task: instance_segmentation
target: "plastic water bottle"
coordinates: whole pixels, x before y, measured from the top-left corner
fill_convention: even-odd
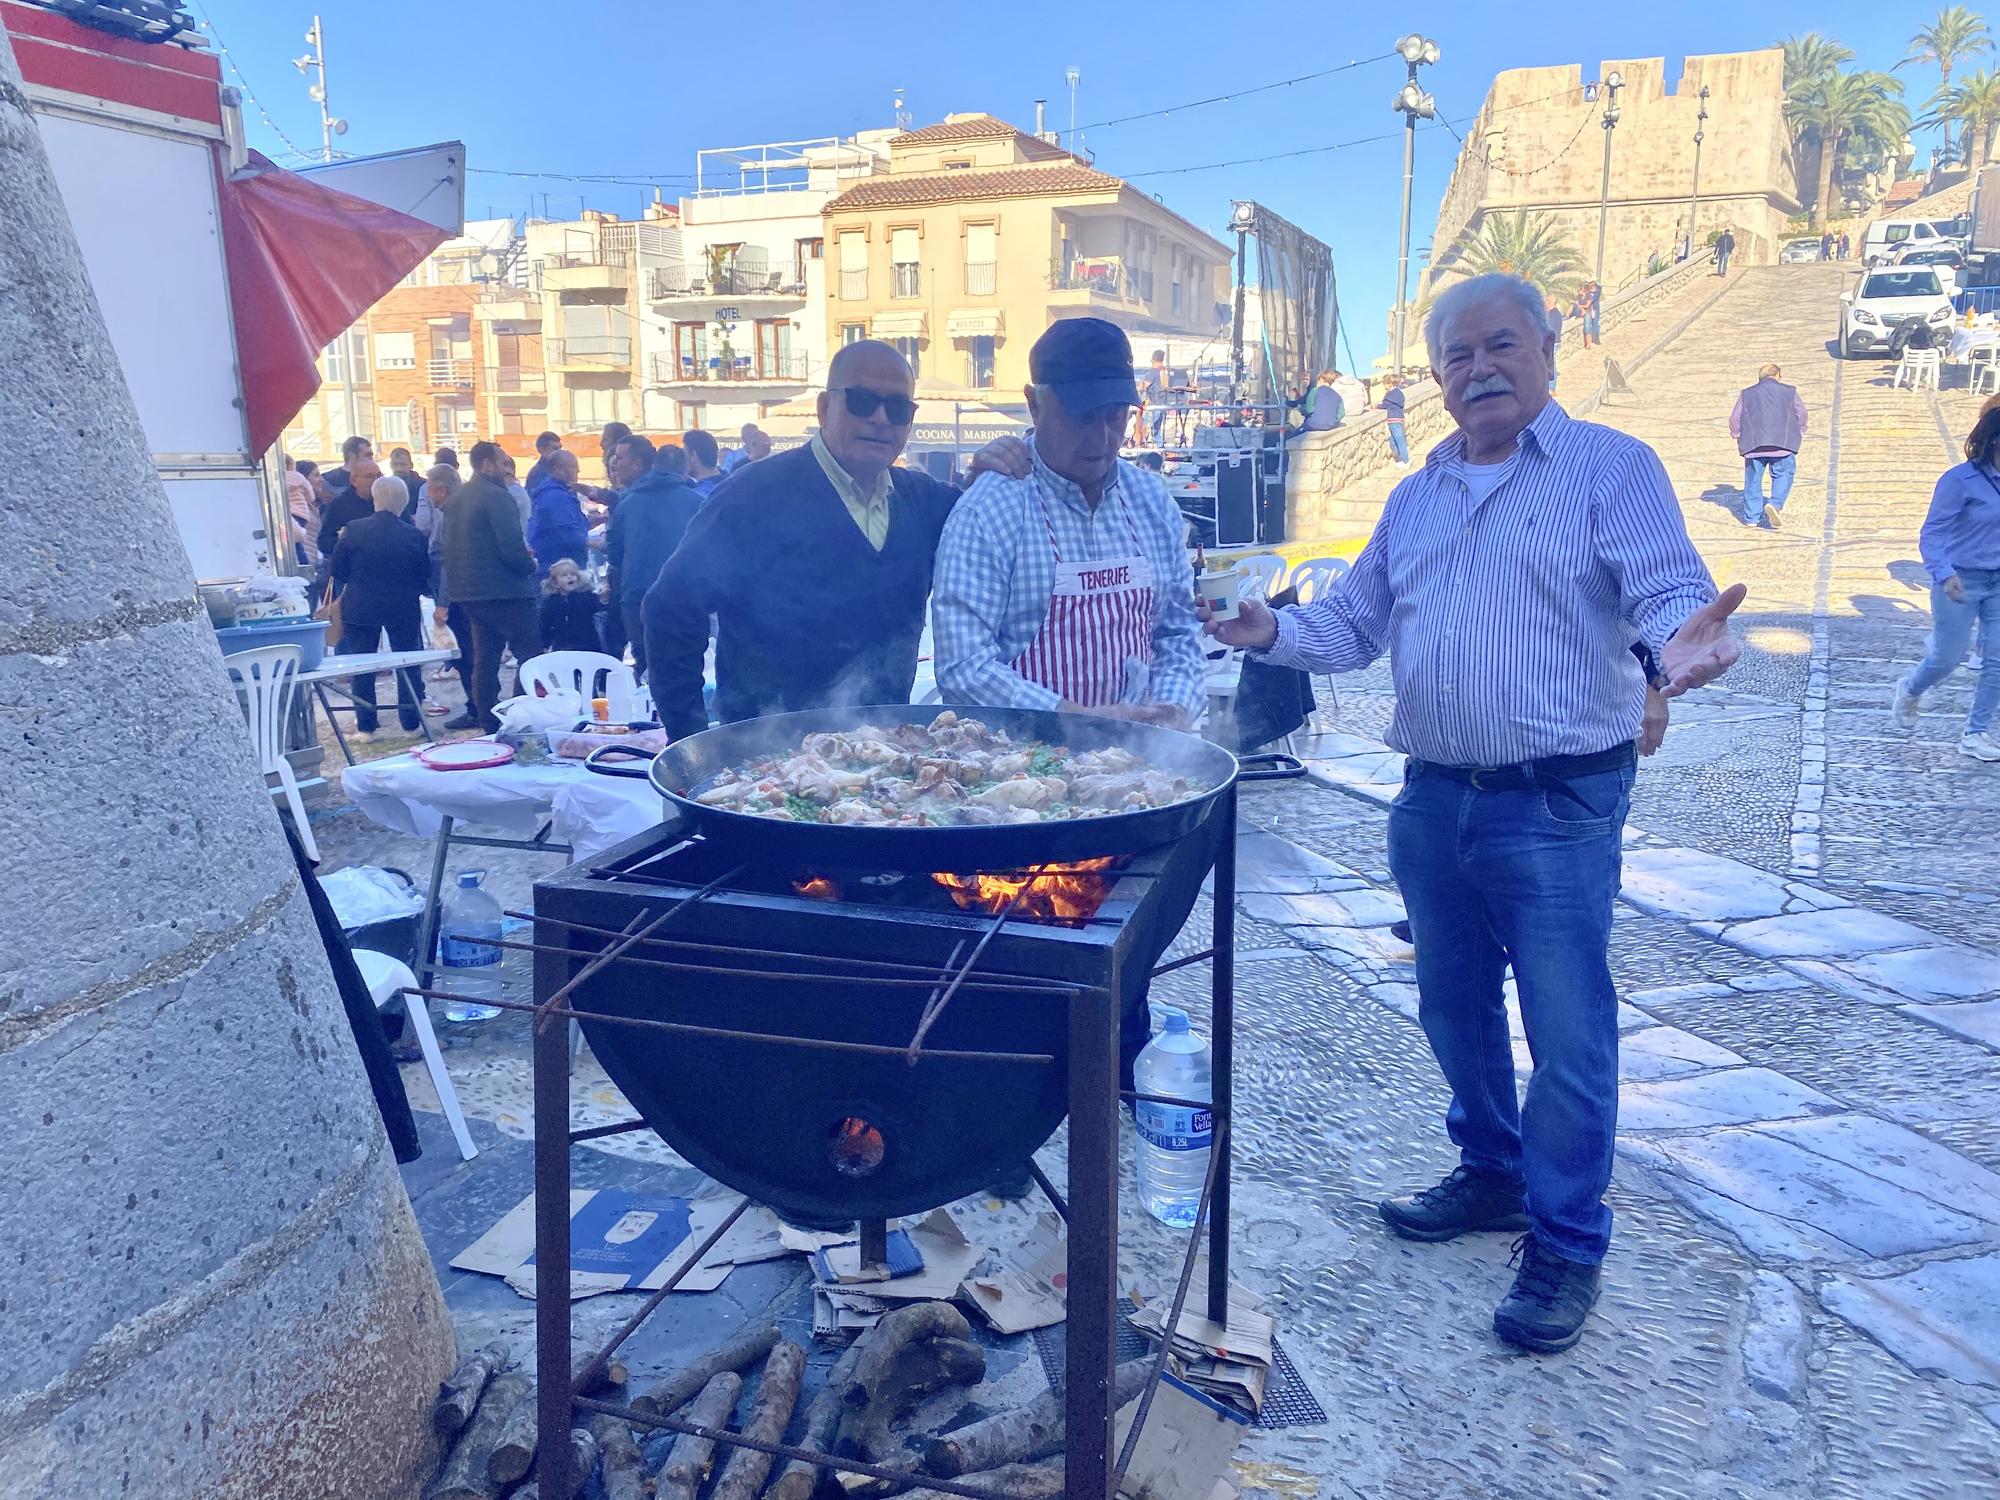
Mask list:
[[[1138,1189],[1145,1210],[1164,1224],[1185,1229],[1194,1224],[1208,1170],[1212,1139],[1212,1111],[1141,1101],[1136,1104]],[[1212,1065],[1209,1044],[1191,1030],[1185,1011],[1165,1009],[1163,1029],[1141,1052],[1135,1063],[1136,1092],[1207,1103],[1212,1097]]]
[[[500,968],[505,951],[496,946],[502,932],[502,911],[497,901],[480,887],[485,871],[462,871],[457,877],[457,888],[443,901],[439,949],[440,964],[446,969],[443,987],[464,998],[447,1002],[445,1019],[456,1022],[484,1021],[501,1014],[499,1006],[480,1002],[499,998],[501,990]]]

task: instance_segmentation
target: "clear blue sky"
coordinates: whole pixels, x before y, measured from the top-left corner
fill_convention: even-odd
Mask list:
[[[1079,125],[1266,84],[1388,52],[1399,34],[1418,29],[1441,43],[1443,61],[1423,74],[1444,115],[1462,123],[1476,112],[1496,70],[1579,61],[1590,78],[1603,57],[1666,56],[1671,80],[1683,54],[1750,49],[1815,28],[1844,40],[1863,66],[1889,68],[1936,5],[1678,0],[1671,6],[1428,6],[1353,20],[1348,6],[1162,1],[1149,5],[1095,7],[1041,0],[1009,4],[847,3],[662,4],[657,0],[482,0],[321,0],[335,109],[352,123],[342,146],[359,154],[456,138],[468,144],[470,216],[521,214],[546,191],[552,213],[573,214],[579,202],[630,214],[651,194],[639,187],[487,175],[482,169],[655,177],[669,195],[686,186],[698,148],[839,134],[888,124],[897,87],[919,126],[954,111],[985,110],[1030,128],[1034,98],[1047,97],[1052,125],[1068,127],[1065,67],[1080,68]],[[1395,277],[1401,121],[1388,107],[1405,74],[1394,59],[1250,97],[1086,132],[1097,160],[1219,236],[1233,198],[1256,198],[1332,244],[1344,322],[1361,365],[1382,350]],[[289,60],[303,53],[312,0],[186,0],[196,17],[210,19],[271,119],[300,147],[318,147],[317,113]],[[1442,128],[1419,134],[1412,246],[1426,243],[1458,145]],[[1380,137],[1376,143],[1200,171],[1177,170]],[[254,109],[245,109],[252,145],[276,156],[285,149]],[[1933,68],[1904,69],[1913,106],[1936,86]]]

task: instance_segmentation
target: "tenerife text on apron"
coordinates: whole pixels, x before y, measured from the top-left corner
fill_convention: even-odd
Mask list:
[[[1054,558],[1054,580],[1048,612],[1034,640],[1011,664],[1014,670],[1078,706],[1095,707],[1126,702],[1128,662],[1149,665],[1153,656],[1153,578],[1122,490],[1117,499],[1133,545],[1131,556],[1091,562],[1073,562],[1063,559],[1044,498],[1037,496]]]

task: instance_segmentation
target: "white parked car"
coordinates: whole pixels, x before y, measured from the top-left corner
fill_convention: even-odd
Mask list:
[[[1861,258],[1867,266],[1885,263],[1903,246],[1936,248],[1945,241],[1931,221],[1918,219],[1877,219],[1867,226],[1860,245]]]
[[[1923,322],[1942,341],[1953,319],[1953,306],[1935,267],[1913,266],[1867,270],[1857,286],[1842,293],[1841,356],[1850,358],[1869,353],[1890,353],[1898,326],[1913,318]]]
[[[1778,255],[1780,263],[1818,262],[1821,258],[1821,238],[1816,236],[1793,239],[1785,244]]]
[[[1934,248],[1921,248],[1905,247],[1899,250],[1890,263],[1892,267],[1915,266],[1928,266],[1936,271],[1947,295],[1955,294],[1965,265],[1964,256],[1954,245],[1947,244]]]

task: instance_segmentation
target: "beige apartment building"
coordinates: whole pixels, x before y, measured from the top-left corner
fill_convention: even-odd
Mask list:
[[[1057,318],[1091,315],[1111,320],[1129,331],[1139,365],[1147,363],[1149,337],[1202,340],[1220,336],[1228,321],[1229,247],[1116,176],[1101,172],[1055,144],[986,114],[966,114],[891,139],[888,169],[845,190],[824,206],[828,347],[873,337],[892,342],[910,359],[925,394],[1019,406],[1032,343]]]

